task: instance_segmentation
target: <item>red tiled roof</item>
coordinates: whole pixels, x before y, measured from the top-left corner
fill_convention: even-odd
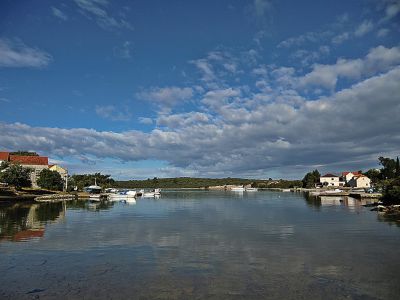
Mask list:
[[[14,155],[10,155],[10,162],[20,163],[22,165],[48,165],[48,157],[34,156],[24,156]]]
[[[364,177],[368,177],[362,174],[356,174],[352,177],[358,177],[356,178]]]
[[[0,160],[7,161],[9,160],[9,152],[0,152]]]
[[[326,174],[320,177],[338,177],[338,176],[333,174],[327,173],[329,174]]]

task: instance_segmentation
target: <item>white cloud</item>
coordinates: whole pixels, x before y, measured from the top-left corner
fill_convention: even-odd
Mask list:
[[[188,87],[183,88],[177,87],[166,87],[162,88],[156,87],[151,88],[151,89],[137,93],[136,95],[137,97],[153,103],[159,105],[159,106],[168,110],[177,105],[185,102],[191,99],[193,95],[193,89]]]
[[[299,78],[299,85],[304,86],[311,85],[324,87],[328,89],[334,89],[338,80],[340,77],[352,79],[356,79],[361,77],[375,74],[384,71],[386,71],[400,63],[400,47],[386,48],[383,46],[379,46],[370,50],[370,51],[364,59],[349,59],[349,60],[341,58],[337,60],[336,64],[332,65],[326,65],[316,64],[311,72]]]
[[[349,39],[350,39],[350,33],[348,32],[344,32],[332,38],[332,43],[335,44],[340,44]]]
[[[139,123],[147,125],[152,125],[153,123],[153,119],[145,117],[139,117]]]
[[[294,52],[291,56],[291,58],[297,61],[301,60],[300,61],[303,66],[307,66],[319,60],[323,57],[324,57],[330,53],[330,49],[329,46],[324,45],[319,47],[317,51],[311,51],[303,49],[300,49]]]
[[[210,114],[199,112],[162,116],[157,119],[158,124],[166,127],[155,129],[148,133],[136,131],[114,132],[106,132],[80,128],[66,129],[33,127],[18,123],[10,124],[0,123],[0,148],[17,149],[32,149],[54,157],[97,158],[113,158],[125,161],[155,159],[167,162],[169,168],[205,175],[236,174],[264,174],[276,167],[294,177],[293,170],[302,174],[312,166],[349,162],[348,167],[365,167],[383,153],[393,153],[400,148],[400,120],[398,116],[400,112],[400,103],[397,98],[400,93],[400,67],[395,67],[385,73],[371,77],[337,93],[311,101],[257,103],[253,108],[245,108],[245,103],[254,101],[257,95],[247,99],[240,90],[230,89],[208,92],[206,96],[208,108],[214,107]],[[394,55],[385,53],[386,59]],[[378,54],[371,50],[372,56]],[[359,163],[351,165],[355,160]]]
[[[226,104],[227,104],[237,97],[240,96],[240,90],[229,88],[227,89],[223,89],[210,91],[205,94],[203,100],[202,98],[202,103],[209,107],[213,110],[215,111],[219,111],[224,108],[222,107]]]
[[[59,9],[55,7],[52,6],[51,8],[53,15],[62,20],[65,21],[68,19],[68,16],[63,12]]]
[[[96,106],[95,111],[97,115],[105,119],[108,119],[114,121],[128,121],[131,119],[131,115],[126,109],[122,111],[117,109],[114,105],[108,105],[104,106]]]
[[[108,30],[117,28],[122,29],[127,29],[132,30],[133,26],[124,18],[122,17],[118,19],[109,15],[107,8],[109,4],[108,0],[74,0],[74,1],[81,11],[86,17],[90,19],[94,19],[98,25],[104,29]]]
[[[39,49],[26,46],[25,44],[18,40],[13,41],[5,39],[0,39],[0,67],[22,67],[41,68],[47,66],[52,60],[52,56],[49,54]]]
[[[215,76],[213,68],[211,64],[212,63],[207,62],[209,61],[205,59],[200,59],[191,61],[189,61],[193,64],[201,71],[202,75],[202,79],[207,82],[210,81],[212,81],[216,79],[216,74]]]
[[[204,124],[209,122],[210,118],[210,116],[204,113],[196,112],[189,112],[191,113],[178,114],[168,115],[164,115],[160,116],[157,120],[157,125],[167,127],[171,129],[178,128],[183,128],[187,126],[194,125],[199,125]]]
[[[366,34],[371,31],[374,27],[373,23],[369,20],[365,20],[367,21],[362,22],[357,28],[354,33],[355,36],[358,37],[364,36]]]
[[[396,0],[394,1],[390,1],[388,5],[385,10],[386,15],[385,19],[388,20],[392,19],[393,18],[399,14],[400,10],[400,1]]]

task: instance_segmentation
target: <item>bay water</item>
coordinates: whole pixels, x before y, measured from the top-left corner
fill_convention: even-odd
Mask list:
[[[400,224],[362,206],[363,202],[349,198],[336,198],[320,199],[308,197],[304,194],[264,191],[239,193],[222,191],[172,190],[162,192],[161,199],[139,198],[133,203],[77,201],[45,204],[31,203],[0,204],[0,299],[259,299],[400,299]]]

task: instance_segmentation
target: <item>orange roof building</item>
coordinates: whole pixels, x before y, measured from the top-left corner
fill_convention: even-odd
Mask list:
[[[0,152],[0,161],[9,161],[9,152]]]
[[[13,163],[18,163],[22,165],[44,165],[48,166],[48,157],[36,156],[24,156],[14,155],[10,155],[10,157],[9,161]]]

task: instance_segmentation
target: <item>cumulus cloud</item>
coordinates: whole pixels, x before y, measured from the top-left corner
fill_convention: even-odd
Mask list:
[[[310,85],[319,86],[329,89],[334,89],[340,77],[344,78],[355,79],[385,71],[399,64],[400,62],[400,47],[387,48],[383,46],[378,46],[378,47],[371,49],[364,59],[345,59],[341,58],[337,60],[336,64],[332,65],[315,64],[311,72],[299,78],[299,86],[306,86]]]
[[[167,115],[160,116],[157,120],[157,125],[167,127],[171,129],[178,128],[183,128],[189,126],[196,125],[196,124],[200,125],[208,123],[210,120],[210,116],[204,113],[196,112],[192,112],[188,113]]]
[[[94,19],[98,25],[104,29],[110,30],[111,29],[128,29],[132,31],[133,27],[125,18],[121,17],[118,19],[112,16],[110,16],[108,11],[107,11],[109,3],[108,0],[73,0],[79,8],[82,13],[89,19]]]
[[[136,131],[114,132],[106,132],[80,128],[68,129],[31,127],[20,123],[10,124],[0,123],[0,147],[11,149],[31,149],[57,156],[112,158],[128,161],[151,159],[166,161],[169,167],[189,171],[196,170],[196,174],[220,176],[226,174],[262,173],[278,167],[282,170],[296,169],[300,174],[317,164],[322,165],[345,161],[350,163],[360,161],[364,164],[375,161],[377,156],[381,155],[383,144],[386,153],[394,153],[399,149],[400,135],[397,130],[400,126],[400,103],[397,98],[400,93],[400,67],[395,67],[385,73],[373,76],[328,97],[322,97],[314,101],[300,101],[295,104],[288,102],[280,102],[258,103],[253,107],[235,105],[238,101],[253,102],[258,95],[254,94],[251,98],[244,98],[244,92],[234,89],[219,90],[207,93],[203,98],[211,113],[192,112],[158,117],[157,124],[163,128],[157,128],[148,133]]]
[[[193,95],[193,89],[188,87],[183,88],[177,87],[166,87],[162,88],[158,87],[152,87],[154,88],[137,93],[136,96],[137,97],[153,103],[159,106],[164,109],[168,110],[177,105],[185,102],[191,99]]]
[[[139,117],[139,123],[147,125],[152,125],[153,123],[153,119],[145,117]]]
[[[52,56],[49,54],[39,49],[26,46],[24,43],[18,40],[0,39],[0,67],[22,67],[41,68],[47,66],[52,60]]]

